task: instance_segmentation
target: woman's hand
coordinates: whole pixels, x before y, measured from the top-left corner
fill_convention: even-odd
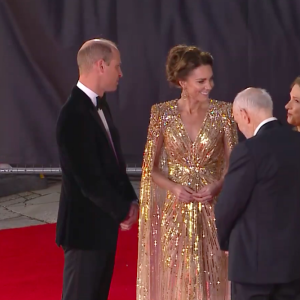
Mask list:
[[[185,186],[183,186],[179,184],[175,184],[172,190],[172,192],[177,198],[179,200],[186,203],[189,203],[193,201],[193,197],[194,191],[191,189]]]
[[[221,187],[219,183],[220,182],[215,182],[206,186],[200,190],[196,193],[193,194],[193,200],[199,202],[203,203],[207,203],[213,200],[214,197],[217,196],[220,191]]]

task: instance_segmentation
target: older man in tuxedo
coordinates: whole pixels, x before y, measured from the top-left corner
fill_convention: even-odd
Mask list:
[[[229,278],[232,282],[232,299],[237,300],[263,299],[268,300],[290,300],[300,299],[300,150],[300,134],[281,125],[279,121],[273,117],[273,103],[271,97],[265,90],[254,88],[249,88],[236,95],[233,106],[233,114],[240,130],[247,139],[236,146],[231,153],[229,168],[218,202],[215,207],[215,214],[219,243],[222,250],[229,251]]]
[[[102,39],[94,39],[86,42],[79,50],[77,60],[80,74],[78,83],[73,89],[69,98],[60,113],[57,125],[57,141],[62,171],[62,188],[58,214],[56,243],[64,249],[65,260],[63,280],[63,300],[107,300],[113,271],[118,232],[120,225],[123,230],[128,230],[136,222],[138,211],[137,197],[126,173],[126,168],[121,150],[119,135],[113,122],[109,107],[105,99],[105,93],[115,91],[119,80],[122,76],[120,54],[114,42]]]

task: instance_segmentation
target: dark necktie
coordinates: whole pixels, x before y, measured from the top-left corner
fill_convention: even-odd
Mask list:
[[[105,94],[101,99],[99,96],[96,98],[97,102],[97,107],[96,105],[97,110],[101,109],[103,113],[107,122],[108,126],[110,131],[113,130],[114,126],[110,113],[108,105],[106,101]]]
[[[96,106],[97,110],[103,110],[103,109],[105,106],[106,102],[105,97],[100,98],[98,95],[96,98],[97,103]]]

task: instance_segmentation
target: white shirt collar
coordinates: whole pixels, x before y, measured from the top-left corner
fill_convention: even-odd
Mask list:
[[[272,117],[267,119],[266,119],[262,122],[259,124],[254,133],[254,137],[256,135],[261,127],[267,123],[278,119],[274,117]]]
[[[97,100],[95,99],[99,96],[97,94],[84,85],[79,81],[77,83],[77,87],[83,91],[91,100],[93,102],[94,106],[97,106]]]

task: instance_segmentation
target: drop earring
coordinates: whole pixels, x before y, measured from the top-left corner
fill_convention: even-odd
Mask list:
[[[181,95],[182,100],[185,100],[183,101],[187,100],[188,96],[187,98],[187,94],[186,89],[183,89]]]

